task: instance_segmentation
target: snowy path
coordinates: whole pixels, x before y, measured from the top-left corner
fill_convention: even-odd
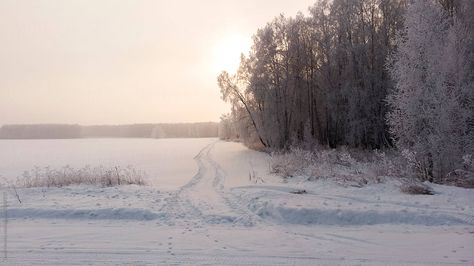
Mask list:
[[[268,174],[267,155],[246,149],[240,144],[210,140],[194,158],[199,170],[185,185],[173,190],[161,190],[157,187],[126,186],[117,188],[75,187],[56,189],[22,189],[23,204],[17,204],[10,197],[8,245],[8,259],[4,264],[37,265],[131,264],[136,265],[390,265],[474,265],[474,205],[471,191],[446,187],[438,187],[439,194],[432,196],[410,196],[401,194],[389,184],[364,188],[342,188],[331,183],[283,183],[277,178]],[[302,186],[309,192],[305,195],[296,195],[287,192]],[[257,184],[247,175],[253,171],[265,181]]]
[[[252,213],[240,204],[234,199],[229,191],[224,188],[225,173],[218,163],[213,160],[211,156],[211,152],[217,142],[213,142],[202,149],[195,158],[199,168],[197,174],[185,185],[175,192],[170,193],[170,197],[165,199],[166,205],[159,211],[167,216],[165,221],[169,223],[181,222],[185,221],[186,223],[193,222],[195,226],[206,224],[216,224],[227,223],[243,225],[253,225],[260,220],[259,217]]]

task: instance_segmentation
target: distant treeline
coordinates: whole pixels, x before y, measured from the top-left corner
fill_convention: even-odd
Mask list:
[[[193,138],[218,137],[218,123],[210,122],[204,122],[202,123],[189,123],[167,124],[143,124],[121,125],[98,125],[88,126],[61,124],[45,124],[23,125],[3,125],[0,129],[0,139],[58,139],[81,138],[103,138],[107,137],[120,138]]]

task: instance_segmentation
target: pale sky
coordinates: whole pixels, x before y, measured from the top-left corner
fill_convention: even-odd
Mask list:
[[[195,0],[191,1],[99,0],[0,0],[0,124],[21,123],[123,124],[132,123],[218,121],[221,114],[228,112],[229,106],[221,101],[216,79],[221,68],[233,69],[241,53],[251,46],[251,36],[262,26],[280,13],[294,17],[298,10],[305,12],[315,0]]]

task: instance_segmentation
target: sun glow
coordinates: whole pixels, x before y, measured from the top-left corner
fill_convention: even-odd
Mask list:
[[[232,35],[220,40],[220,42],[215,46],[213,50],[212,71],[217,74],[223,71],[226,71],[232,74],[236,72],[239,66],[240,62],[240,57],[242,53],[246,54],[250,50],[251,44],[251,39],[247,37],[240,35]]]

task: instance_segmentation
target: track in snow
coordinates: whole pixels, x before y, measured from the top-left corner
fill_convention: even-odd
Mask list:
[[[56,189],[47,192],[46,199],[39,190],[29,190],[24,204],[30,204],[28,208],[10,209],[8,259],[0,263],[16,265],[83,265],[87,264],[140,265],[456,265],[472,265],[473,257],[471,253],[474,234],[471,221],[452,226],[440,220],[440,226],[425,226],[426,222],[414,223],[400,223],[400,219],[383,223],[384,214],[389,210],[407,209],[407,213],[423,213],[425,204],[419,197],[416,202],[387,198],[383,200],[359,194],[347,196],[348,191],[330,187],[330,191],[314,188],[305,195],[296,195],[289,193],[292,189],[291,184],[281,185],[274,183],[259,185],[246,184],[246,163],[253,157],[226,148],[234,144],[215,141],[201,149],[195,158],[199,170],[185,185],[174,191],[160,191],[155,187],[89,188],[85,187]],[[354,218],[365,216],[367,210],[376,210],[378,220],[372,225],[362,222],[354,227]],[[445,207],[441,209],[429,209],[429,213],[452,214],[456,217],[463,213],[459,210]],[[235,187],[236,178],[243,178],[243,186]],[[302,217],[299,221],[293,217]],[[352,223],[340,222],[348,220]]]
[[[174,224],[191,223],[195,225],[210,224],[233,224],[245,226],[252,226],[259,222],[262,222],[260,218],[238,202],[232,195],[231,191],[225,188],[224,183],[226,176],[225,172],[220,166],[212,157],[212,151],[216,142],[213,142],[202,149],[194,158],[198,165],[198,171],[190,181],[175,192],[170,192],[169,197],[165,199],[165,204],[160,211],[165,218],[163,223],[170,224]]]

